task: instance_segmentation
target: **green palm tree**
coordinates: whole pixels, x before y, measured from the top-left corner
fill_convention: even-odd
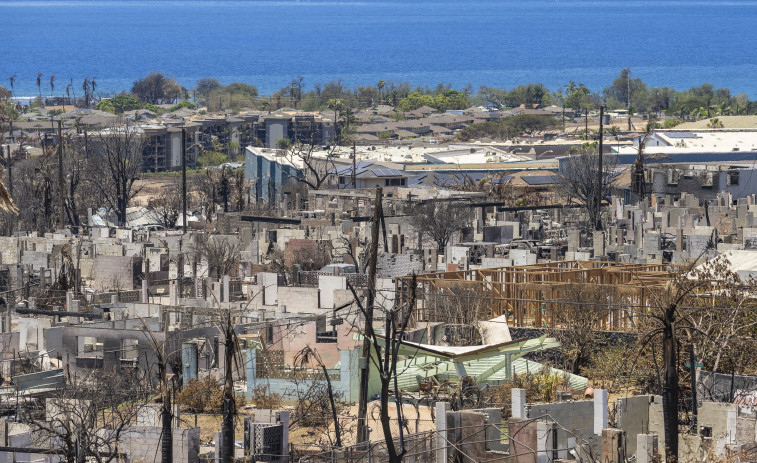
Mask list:
[[[53,95],[54,87],[54,83],[56,79],[56,77],[55,75],[51,75],[50,78],[51,98]]]
[[[379,93],[379,102],[380,104],[383,103],[383,95],[382,91],[385,86],[386,86],[386,82],[384,80],[380,80],[377,84],[376,86]]]

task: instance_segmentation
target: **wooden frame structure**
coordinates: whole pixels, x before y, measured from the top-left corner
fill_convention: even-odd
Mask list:
[[[475,297],[487,299],[488,314],[481,314],[491,318],[504,315],[510,327],[559,328],[558,313],[570,304],[565,297],[570,288],[578,284],[600,285],[615,295],[612,305],[608,304],[601,328],[609,330],[626,331],[633,330],[638,313],[643,312],[652,304],[650,292],[663,287],[677,267],[671,265],[626,263],[595,261],[559,261],[532,265],[423,274],[417,276],[416,301],[413,313],[414,319],[419,322],[448,322],[433,304],[441,296],[460,297],[460,288],[471,289]],[[412,276],[396,278],[396,294],[399,303],[407,303]]]

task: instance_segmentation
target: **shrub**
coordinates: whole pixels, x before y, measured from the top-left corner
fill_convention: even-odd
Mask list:
[[[269,392],[269,389],[267,385],[260,385],[252,389],[251,399],[250,401],[256,408],[263,409],[279,409],[281,406],[281,395],[273,392]]]
[[[176,396],[176,401],[188,409],[188,411],[196,413],[207,412],[216,412],[221,410],[223,399],[223,392],[221,387],[212,377],[208,376],[202,379],[193,379],[188,382]]]

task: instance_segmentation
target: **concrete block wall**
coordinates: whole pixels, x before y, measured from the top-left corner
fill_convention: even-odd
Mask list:
[[[513,265],[512,259],[494,257],[492,258],[482,257],[480,268],[490,268],[507,267]]]
[[[19,263],[19,259],[18,240],[13,237],[0,237],[0,264],[11,265]]]
[[[532,452],[537,448],[537,422],[531,420],[514,418],[510,418],[508,423],[509,445],[509,453],[514,456],[513,463],[534,463],[536,459]]]
[[[654,400],[649,403],[649,432],[658,436],[658,452],[660,455],[664,455],[665,449],[665,445],[664,418],[662,406],[662,397],[655,394]]]
[[[280,287],[278,290],[278,299],[277,303],[279,307],[286,306],[286,313],[312,313],[317,312],[318,306],[318,301],[319,297],[317,288],[307,287]]]
[[[38,271],[42,268],[49,268],[50,264],[49,255],[47,252],[28,251],[24,251],[22,258],[22,262],[24,265],[31,266],[34,271]]]
[[[633,436],[650,433],[650,403],[654,403],[655,400],[661,400],[660,396],[644,395],[639,396],[627,397],[619,398],[617,402],[617,427],[625,432],[628,437],[627,444],[628,455],[636,454],[637,448],[637,441]]]
[[[124,249],[123,245],[117,244],[113,244],[97,243],[95,247],[95,252],[97,256],[105,256],[124,257]]]
[[[712,431],[712,450],[714,454],[720,457],[725,455],[727,446],[737,443],[737,434],[739,409],[738,405],[727,403],[703,402],[699,409],[698,422],[700,429],[704,427],[710,427]]]
[[[321,275],[318,280],[318,284],[321,296],[320,297],[320,306],[323,308],[332,308],[336,307],[335,292],[339,290],[347,290],[346,278],[342,276],[335,276]]]
[[[145,463],[159,463],[161,458],[160,447],[162,427],[133,426],[126,429],[121,435],[119,441],[119,450],[127,454],[130,461],[141,461]],[[199,463],[200,428],[175,428],[172,430],[173,436],[173,463]]]
[[[559,424],[560,426],[569,430],[579,438],[585,440],[591,444],[593,448],[598,448],[600,441],[594,430],[595,405],[593,400],[583,400],[579,401],[545,404],[530,404],[527,408],[527,418],[532,419],[540,418],[547,420],[551,419]],[[558,448],[565,449],[569,447],[569,439],[575,440],[571,434],[562,429],[557,431]],[[567,453],[563,456],[567,459]]]
[[[379,277],[389,278],[391,277],[408,275],[414,273],[419,273],[423,272],[424,263],[422,255],[410,254],[380,254],[377,263],[377,273]]]
[[[98,255],[95,259],[94,270],[94,281],[95,289],[116,289],[116,285],[121,287],[119,289],[129,290],[134,289],[134,273],[133,269],[136,257]]]

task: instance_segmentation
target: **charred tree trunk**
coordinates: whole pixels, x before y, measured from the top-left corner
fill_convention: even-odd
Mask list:
[[[162,421],[161,450],[161,463],[172,463],[173,459],[172,419],[170,394],[164,394],[164,400],[161,417]]]
[[[678,396],[679,380],[678,376],[674,330],[675,316],[675,306],[671,306],[666,312],[663,329],[663,363],[664,367],[663,402],[665,444],[666,462],[673,463],[678,462]]]
[[[380,419],[384,436],[392,436],[391,424],[391,420],[388,409],[390,377],[382,377],[381,380],[380,415]],[[402,463],[402,457],[398,455],[393,438],[385,438],[385,442],[389,459],[389,463]]]
[[[234,418],[236,410],[233,385],[233,360],[235,353],[235,346],[233,332],[233,328],[231,322],[231,315],[229,312],[225,330],[225,343],[224,362],[225,370],[224,395],[222,411],[223,415],[221,434],[221,462],[226,463],[231,463],[234,459]]]

